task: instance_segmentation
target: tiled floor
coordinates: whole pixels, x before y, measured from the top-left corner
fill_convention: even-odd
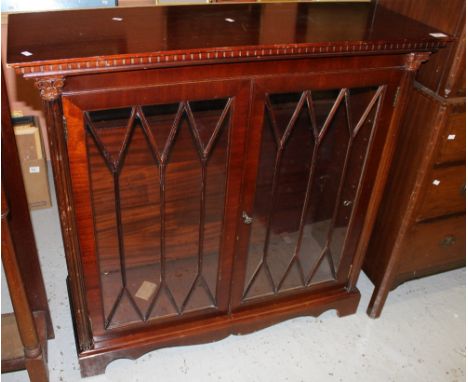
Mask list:
[[[339,319],[333,310],[315,318],[309,317],[297,318],[249,335],[233,336],[218,342],[202,345],[161,349],[147,354],[136,361],[118,360],[109,365],[104,375],[84,379],[90,382],[135,382],[140,381],[189,382],[233,381],[237,382],[316,381],[379,381],[444,382],[465,381],[466,352],[465,268],[403,284],[390,295],[381,318],[377,320],[369,319],[365,312],[373,287],[365,275],[361,274],[358,284],[362,297],[357,314]],[[50,381],[78,382],[80,378],[65,284],[66,271],[56,208],[33,212],[33,221],[55,329],[56,339],[49,342]],[[2,374],[2,382],[28,381],[26,372]],[[2,298],[2,311],[12,311],[7,298]],[[2,297],[7,292],[2,279]]]

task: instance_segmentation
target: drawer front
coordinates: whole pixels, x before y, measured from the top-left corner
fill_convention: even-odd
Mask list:
[[[426,269],[448,265],[461,261],[465,258],[466,235],[465,232],[465,215],[436,221],[435,222],[415,224],[408,233],[403,249],[400,265],[400,273],[415,272]]]
[[[440,146],[436,161],[435,163],[439,163],[460,161],[465,159],[466,143],[465,145],[466,133],[466,113],[455,113],[448,116],[446,127],[440,138]]]
[[[464,211],[465,209],[465,166],[453,166],[453,167],[433,169],[427,182],[425,193],[421,207],[417,216],[418,221]]]

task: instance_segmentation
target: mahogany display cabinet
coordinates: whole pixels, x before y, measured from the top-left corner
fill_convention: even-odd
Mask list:
[[[109,362],[121,357],[134,358],[158,347],[205,342],[240,333],[246,333],[300,315],[316,315],[335,308],[340,316],[355,313],[360,297],[356,283],[395,146],[395,139],[414,73],[431,52],[445,46],[452,37],[370,4],[295,4],[247,4],[136,8],[20,14],[9,17],[8,62],[24,77],[33,79],[43,98],[68,269],[68,282],[82,376],[102,373]]]

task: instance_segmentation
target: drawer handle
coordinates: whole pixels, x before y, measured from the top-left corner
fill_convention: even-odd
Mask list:
[[[464,197],[466,193],[466,184],[465,184],[460,188],[460,192],[461,196],[462,196]]]
[[[253,222],[253,218],[246,213],[248,212],[243,211],[242,214],[243,223],[247,225],[249,225]]]
[[[440,245],[443,247],[447,247],[455,245],[456,239],[454,236],[450,235],[448,236],[447,236],[441,240]]]

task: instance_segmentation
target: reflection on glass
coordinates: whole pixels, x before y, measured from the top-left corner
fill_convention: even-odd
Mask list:
[[[266,98],[264,123],[254,205],[245,282],[244,299],[270,295],[297,288],[304,288],[322,282],[335,280],[339,269],[348,228],[369,142],[374,125],[383,87],[356,89],[343,89],[285,94],[269,94]]]
[[[97,254],[99,264],[104,315],[106,328],[112,328],[135,322],[182,314],[187,312],[216,306],[217,273],[223,221],[231,99],[186,102],[174,104],[141,106],[85,113],[92,202]]]

